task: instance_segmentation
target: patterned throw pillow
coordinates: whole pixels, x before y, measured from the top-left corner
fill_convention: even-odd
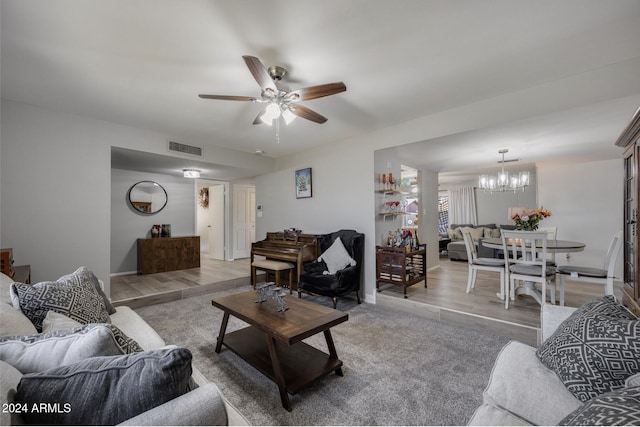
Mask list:
[[[631,387],[603,394],[590,400],[562,420],[558,425],[575,426],[636,426],[640,425],[640,387]]]
[[[116,425],[148,410],[174,399],[187,392],[189,380],[192,373],[192,356],[189,350],[182,348],[170,348],[120,356],[104,357],[94,357],[72,364],[37,373],[24,375],[18,386],[15,398],[16,403],[25,404],[29,408],[45,404],[49,407],[60,407],[59,411],[31,411],[23,414],[25,424],[50,425]]]
[[[86,268],[80,268],[76,272],[62,277],[56,281],[43,282],[32,285],[17,283],[11,284],[11,295],[13,306],[28,317],[40,333],[42,329],[42,323],[49,310],[63,314],[83,324],[94,323],[110,323],[109,314],[105,302],[105,297],[99,291],[99,282],[96,288],[97,280],[93,281],[91,276]]]
[[[567,388],[575,397],[584,402],[601,394],[624,387],[625,381],[628,377],[640,372],[640,321],[608,295],[589,302],[577,310],[559,326],[555,333],[538,348],[536,355],[543,364],[556,373]]]

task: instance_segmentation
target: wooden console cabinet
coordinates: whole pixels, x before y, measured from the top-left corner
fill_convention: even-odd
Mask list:
[[[405,247],[376,246],[376,287],[380,292],[380,283],[385,283],[404,287],[404,297],[407,298],[406,290],[408,286],[411,286],[424,280],[424,286],[427,287],[426,274],[426,244],[421,244],[418,248],[407,251]]]
[[[200,267],[200,236],[189,236],[187,237],[171,237],[149,238],[141,238],[137,240],[138,262],[138,274],[148,274]]]

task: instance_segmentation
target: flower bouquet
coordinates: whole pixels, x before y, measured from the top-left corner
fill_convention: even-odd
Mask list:
[[[522,230],[533,231],[538,229],[539,223],[542,219],[546,218],[551,216],[551,212],[543,207],[533,210],[528,210],[513,214],[512,219],[518,228]]]

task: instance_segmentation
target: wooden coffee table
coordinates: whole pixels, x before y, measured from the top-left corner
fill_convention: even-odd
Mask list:
[[[348,314],[326,307],[295,298],[285,298],[289,309],[284,312],[277,312],[275,302],[270,299],[262,303],[255,303],[258,295],[252,291],[212,299],[212,305],[225,311],[217,340],[215,351],[219,354],[223,344],[277,384],[283,406],[288,412],[292,410],[288,393],[293,395],[316,380],[333,372],[342,377],[342,361],[338,359],[330,328],[348,320]],[[329,355],[301,341],[320,332],[325,334]],[[250,324],[250,326],[230,333],[225,334],[230,314]]]

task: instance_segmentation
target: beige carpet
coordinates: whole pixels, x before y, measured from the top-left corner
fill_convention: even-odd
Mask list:
[[[213,294],[141,308],[136,310],[168,343],[185,346],[193,352],[195,364],[254,425],[465,425],[481,402],[495,358],[507,339],[425,319],[420,317],[365,303],[359,305],[348,299],[341,300],[338,308],[349,313],[349,321],[333,328],[332,332],[339,356],[344,363],[344,378],[331,374],[291,398],[293,409],[291,414],[282,408],[277,386],[225,347],[219,355],[213,351],[223,312],[210,305]],[[305,341],[326,351],[323,334],[319,334]],[[231,317],[228,332],[247,325]],[[314,301],[330,306],[328,298],[312,297]]]

